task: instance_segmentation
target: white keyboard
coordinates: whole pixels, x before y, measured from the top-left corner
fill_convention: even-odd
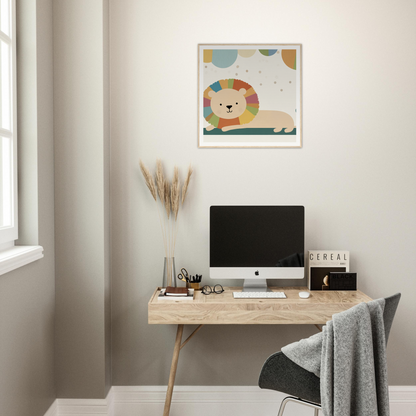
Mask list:
[[[286,298],[286,296],[284,292],[233,292],[233,297],[237,299],[244,299],[248,298],[259,299],[279,299]]]

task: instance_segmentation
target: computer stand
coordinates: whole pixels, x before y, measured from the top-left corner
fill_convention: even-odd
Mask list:
[[[244,279],[243,290],[241,291],[246,292],[267,292],[271,290],[268,288],[266,279]]]

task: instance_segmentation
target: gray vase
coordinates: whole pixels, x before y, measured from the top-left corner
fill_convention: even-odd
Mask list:
[[[165,287],[170,286],[175,287],[177,286],[176,281],[175,257],[165,257],[164,259],[164,263],[163,278],[162,287]]]

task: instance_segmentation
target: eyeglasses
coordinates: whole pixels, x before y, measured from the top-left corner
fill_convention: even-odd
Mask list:
[[[211,293],[220,294],[224,292],[224,288],[219,283],[212,288],[211,286],[207,285],[203,286],[202,289],[202,293],[205,295],[210,295]]]

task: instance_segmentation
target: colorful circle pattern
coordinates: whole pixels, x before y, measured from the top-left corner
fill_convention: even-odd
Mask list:
[[[273,56],[277,51],[277,49],[271,50],[273,49],[259,49],[259,51],[262,55],[267,56]]]

